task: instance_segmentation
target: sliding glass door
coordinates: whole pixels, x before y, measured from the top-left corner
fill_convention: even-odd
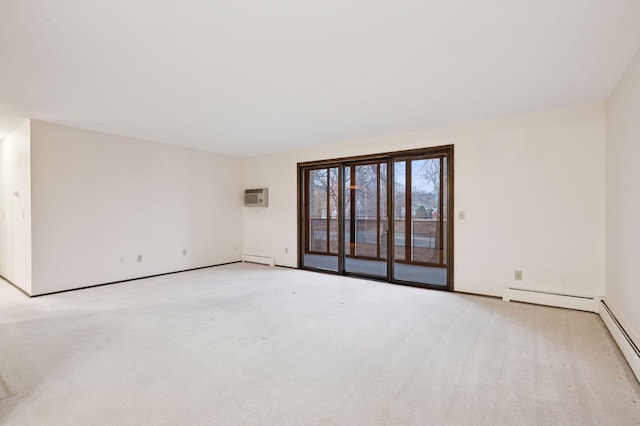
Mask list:
[[[304,201],[305,219],[304,265],[323,270],[338,272],[339,268],[339,198],[339,166],[328,167],[307,169],[304,173],[305,197]]]
[[[395,236],[393,278],[399,281],[447,287],[447,210],[448,203],[446,170],[447,156],[428,156],[423,158],[403,158],[394,160],[394,188],[393,203]]]
[[[387,206],[387,162],[373,162],[346,164],[344,170],[344,182],[345,254],[344,272],[386,278],[388,274],[387,255],[387,237],[388,229]]]
[[[452,239],[453,233],[450,206],[453,193],[452,177],[453,147],[447,147],[401,152],[365,157],[299,164],[299,192],[300,254],[299,263],[301,268],[347,275],[354,275],[418,286],[452,289]]]

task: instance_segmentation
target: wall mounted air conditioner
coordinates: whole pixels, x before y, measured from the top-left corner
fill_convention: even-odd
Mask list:
[[[269,196],[269,192],[268,188],[261,188],[259,189],[246,189],[244,193],[244,205],[248,207],[268,207]]]

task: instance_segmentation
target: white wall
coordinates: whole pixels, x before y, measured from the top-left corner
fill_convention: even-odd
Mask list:
[[[242,189],[239,159],[195,150],[110,135],[36,121],[32,121],[31,139],[33,207],[33,295],[156,274],[240,260],[242,243]],[[141,264],[136,261],[139,254],[143,256]],[[181,254],[186,248],[187,256]]]
[[[625,73],[606,103],[606,286],[606,294],[608,303],[628,333],[632,334],[637,344],[640,344],[640,264],[638,258],[640,239],[640,192],[638,188],[640,181],[640,166],[638,162],[640,158],[640,52]]]
[[[296,166],[298,162],[450,144],[455,144],[455,211],[466,211],[466,221],[455,221],[455,290],[499,296],[504,285],[519,285],[524,287],[590,295],[604,295],[604,108],[598,104],[512,117],[455,127],[348,142],[336,145],[250,158],[244,160],[244,187],[270,187],[270,204],[267,209],[245,208],[245,252],[273,256],[280,265],[297,267],[297,209]],[[523,281],[515,282],[512,277],[515,269],[523,270]]]
[[[30,165],[30,125],[28,120],[17,130],[0,142],[0,243],[0,275],[9,280],[27,293],[31,293],[31,188]]]

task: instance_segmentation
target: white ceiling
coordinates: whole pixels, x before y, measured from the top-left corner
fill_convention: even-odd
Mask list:
[[[268,1],[246,0],[120,0],[98,1],[74,0],[0,0],[0,138],[27,117],[105,132],[244,156],[385,134],[422,129],[524,112],[602,100],[608,95],[640,46],[640,1],[636,0],[272,0]]]

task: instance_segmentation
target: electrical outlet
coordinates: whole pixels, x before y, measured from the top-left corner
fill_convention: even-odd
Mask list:
[[[182,256],[187,256],[187,249],[183,249],[182,252]]]
[[[520,280],[524,279],[522,277],[522,271],[518,270],[515,270],[514,273],[514,280],[522,281]]]
[[[286,246],[284,249],[284,253],[287,254],[288,254],[288,249]]]
[[[137,261],[140,262],[142,262],[142,255],[138,255],[137,257]]]
[[[459,220],[465,220],[465,212],[463,211],[459,211]]]

